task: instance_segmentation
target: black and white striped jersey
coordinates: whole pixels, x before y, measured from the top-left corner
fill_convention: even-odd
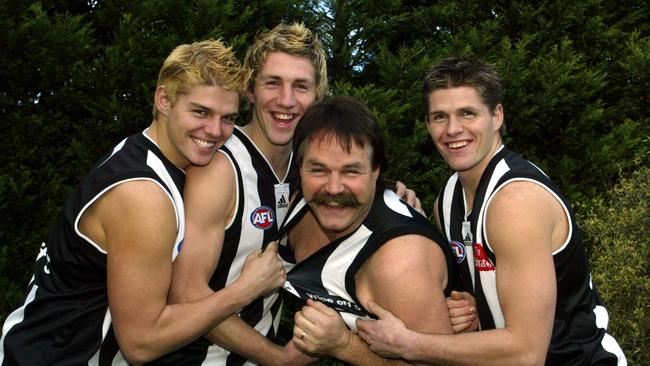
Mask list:
[[[226,229],[223,246],[217,267],[210,281],[210,285],[213,290],[218,291],[235,280],[240,275],[246,256],[268,243],[276,234],[278,226],[287,211],[291,192],[297,182],[297,171],[290,159],[287,175],[282,179],[278,178],[265,157],[250,139],[237,127],[230,138],[220,151],[228,157],[236,174],[237,183],[236,214]],[[252,365],[252,362],[239,355],[213,344],[204,337],[151,363],[158,365]],[[281,300],[277,291],[255,300],[239,312],[239,316],[259,332],[271,340],[275,339],[279,325],[281,309]],[[215,183],[214,189],[220,189]]]
[[[304,300],[311,298],[322,302],[338,311],[349,328],[356,329],[355,319],[359,317],[372,317],[356,296],[355,275],[364,263],[368,259],[386,242],[400,236],[414,234],[421,235],[430,239],[440,246],[447,260],[448,284],[444,295],[449,296],[451,289],[456,286],[456,275],[451,249],[441,235],[427,219],[403,201],[391,190],[385,190],[376,194],[368,215],[357,229],[351,233],[331,242],[297,264],[289,271],[287,280],[284,286],[285,290]],[[292,207],[287,219],[281,230],[282,233],[288,232],[304,215],[310,209],[303,197]],[[294,260],[283,256],[284,263],[289,263]],[[280,244],[287,245],[286,236]]]
[[[457,173],[450,177],[438,198],[438,212],[444,233],[456,255],[465,288],[476,297],[481,329],[503,328],[505,323],[496,288],[496,259],[485,233],[486,212],[491,199],[503,186],[515,181],[526,181],[538,184],[551,193],[563,207],[569,223],[569,233],[563,246],[553,253],[557,284],[557,299],[552,337],[546,363],[550,365],[578,365],[593,364],[626,365],[625,358],[615,339],[606,332],[608,318],[606,309],[602,305],[590,275],[586,256],[571,207],[558,188],[538,167],[502,146],[489,163],[481,177],[475,195],[471,213],[467,212],[464,191]]]
[[[165,158],[154,142],[144,133],[139,133],[123,140],[108,154],[101,159],[67,199],[41,248],[36,260],[34,275],[29,284],[27,297],[23,305],[8,316],[3,327],[0,354],[0,364],[5,365],[121,365],[127,364],[119,350],[112,328],[107,293],[107,253],[79,231],[79,221],[85,210],[107,191],[120,184],[135,180],[147,180],[155,182],[167,193],[176,211],[177,223],[177,237],[175,242],[173,260],[184,234],[184,211],[182,197],[185,174]]]

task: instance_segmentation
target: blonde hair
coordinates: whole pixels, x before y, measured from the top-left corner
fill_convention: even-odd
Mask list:
[[[322,45],[317,35],[307,28],[301,23],[294,23],[290,25],[280,24],[271,30],[262,33],[256,36],[254,43],[249,48],[245,57],[244,64],[246,68],[252,70],[252,75],[248,82],[248,89],[252,90],[255,82],[255,78],[260,70],[269,52],[283,52],[295,56],[306,57],[311,60],[315,70],[315,92],[317,101],[324,98],[328,91],[326,55]]]
[[[237,59],[231,47],[226,47],[222,41],[210,39],[189,44],[183,44],[176,47],[165,60],[158,75],[157,86],[164,86],[171,104],[175,103],[178,94],[188,93],[191,88],[201,85],[210,86],[220,86],[227,90],[243,93],[251,74],[250,70],[243,68]],[[159,112],[154,103],[153,115],[156,119]]]

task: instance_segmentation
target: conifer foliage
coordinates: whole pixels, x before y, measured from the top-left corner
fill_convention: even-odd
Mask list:
[[[631,228],[609,215],[627,210],[642,194],[650,158],[650,9],[645,1],[632,0],[538,1],[303,0],[226,1],[108,0],[30,2],[9,0],[0,2],[0,135],[0,288],[0,321],[21,302],[38,248],[64,199],[97,159],[122,138],[143,129],[150,123],[153,91],[162,59],[178,44],[219,36],[236,48],[240,58],[256,33],[282,22],[302,21],[319,33],[328,50],[331,93],[358,96],[376,111],[385,134],[391,164],[388,177],[403,181],[417,192],[429,214],[436,194],[449,173],[426,134],[420,82],[428,66],[448,55],[475,56],[494,64],[503,76],[505,91],[506,144],[545,170],[574,202],[585,231],[597,283],[609,307],[614,309],[611,319],[614,336],[619,338],[631,364],[650,364],[650,356],[641,352],[640,339],[647,338],[649,327],[647,316],[648,290],[637,283],[648,283],[647,257],[629,256],[629,266],[613,259],[636,250],[648,254],[648,231]],[[644,225],[638,206],[633,217]],[[620,228],[630,240],[614,235]]]

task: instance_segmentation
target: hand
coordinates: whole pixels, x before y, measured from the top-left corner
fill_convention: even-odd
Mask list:
[[[344,349],[350,344],[351,336],[350,332],[338,312],[322,303],[308,299],[307,305],[295,314],[295,319],[293,334],[293,341],[298,348],[305,352],[313,354],[336,356],[337,351]]]
[[[452,291],[450,298],[447,298],[447,304],[449,315],[454,333],[459,333],[467,331],[473,331],[478,329],[478,317],[476,313],[476,305],[474,297],[467,292]]]
[[[298,349],[292,339],[285,345],[284,350],[284,360],[282,363],[283,366],[298,366],[307,365],[312,363],[318,361],[318,358],[310,356],[303,352]]]
[[[367,306],[370,311],[379,317],[379,320],[363,320],[359,317],[356,321],[359,336],[369,345],[371,350],[381,356],[387,358],[404,358],[409,346],[414,344],[411,339],[413,332],[407,329],[404,323],[390,312],[384,309],[378,304],[372,302]]]
[[[239,287],[249,295],[251,300],[256,298],[282,286],[286,280],[286,273],[283,268],[282,264],[277,255],[277,243],[271,242],[264,251],[258,250],[252,253],[247,256],[240,275],[237,281]]]
[[[401,181],[396,181],[394,189],[396,194],[424,216],[427,216],[422,208],[421,203],[419,199],[416,195],[415,191],[407,188]]]

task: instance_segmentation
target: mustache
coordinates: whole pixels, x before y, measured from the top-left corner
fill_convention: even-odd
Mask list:
[[[346,192],[333,195],[328,194],[324,192],[317,192],[314,196],[309,202],[318,205],[332,205],[340,207],[344,207],[355,208],[361,205],[359,201],[351,194]]]

